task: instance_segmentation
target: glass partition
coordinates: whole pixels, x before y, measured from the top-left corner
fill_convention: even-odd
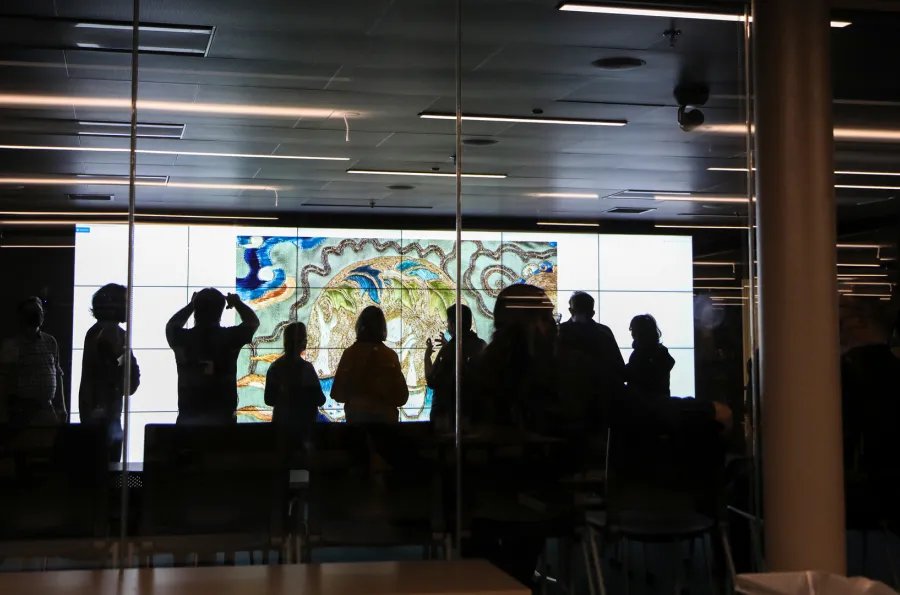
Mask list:
[[[898,171],[894,165],[897,108],[892,87],[864,75],[869,70],[863,55],[894,55],[896,51],[886,45],[881,32],[896,25],[899,17],[893,12],[855,11],[840,15],[853,24],[832,35],[832,82],[834,90],[833,118],[834,124],[835,215],[837,226],[837,279],[841,349],[842,398],[848,574],[861,575],[896,585],[893,562],[898,556],[892,528],[870,521],[887,513],[884,502],[878,494],[892,493],[886,478],[892,476],[889,430],[883,421],[892,418],[891,379],[894,373],[897,336],[897,233],[894,201]],[[879,547],[883,555],[872,555],[871,547]]]
[[[759,568],[754,470],[751,383],[744,375],[755,345],[749,172],[749,40],[744,13],[708,6],[663,11],[639,4],[565,3],[558,5],[463,2],[461,153],[463,234],[497,229],[500,243],[476,265],[484,274],[463,279],[464,299],[472,307],[476,333],[487,342],[477,364],[461,368],[463,393],[462,478],[464,556],[484,556],[524,583],[575,589],[629,589],[629,581],[660,588],[718,589],[730,583],[733,571]],[[697,533],[674,531],[660,546],[651,524],[688,518],[703,519]],[[453,106],[438,103],[421,116],[438,119]]]
[[[127,225],[129,194],[129,116],[131,77],[129,6],[105,7],[52,6],[46,2],[8,6],[0,20],[4,38],[0,92],[0,201],[0,260],[9,275],[4,297],[5,320],[0,357],[2,390],[0,420],[0,497],[6,512],[0,530],[3,571],[101,568],[116,563],[123,516],[118,477],[123,435],[117,421],[122,411],[121,363],[126,353],[128,234],[107,238],[105,249],[95,261],[77,248],[95,225]],[[101,24],[113,18],[124,23],[120,29],[104,29]],[[101,45],[116,49],[109,52],[99,51]]]
[[[134,252],[134,353],[142,372],[142,385],[130,401],[127,461],[143,488],[131,509],[135,524],[131,564],[227,563],[417,559],[451,555],[445,504],[453,501],[453,428],[431,429],[432,400],[424,354],[445,328],[446,308],[455,301],[453,214],[441,202],[455,193],[453,154],[455,131],[417,116],[455,88],[455,2],[341,2],[313,6],[266,0],[256,4],[203,2],[186,9],[176,1],[143,1],[140,34],[155,41],[141,42],[136,167],[138,176]]]

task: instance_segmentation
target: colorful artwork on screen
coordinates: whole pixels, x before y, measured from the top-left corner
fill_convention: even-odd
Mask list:
[[[289,322],[300,321],[308,325],[309,343],[305,356],[315,366],[328,401],[320,410],[320,421],[343,421],[343,407],[330,398],[330,388],[342,352],[355,341],[355,320],[364,307],[375,305],[383,310],[388,322],[388,345],[398,353],[410,394],[409,402],[400,412],[401,421],[428,421],[432,396],[425,383],[423,359],[426,339],[436,337],[446,329],[446,308],[456,300],[454,241],[271,236],[237,236],[236,249],[236,284],[239,295],[255,309],[262,323],[251,347],[238,361],[239,419],[244,422],[269,421],[271,414],[263,399],[266,370],[282,353],[282,331]],[[475,330],[486,340],[492,328],[492,309],[498,292],[511,283],[527,283],[543,287],[556,305],[557,291],[557,248],[555,242],[510,242],[464,241],[462,245],[462,301],[473,310]]]

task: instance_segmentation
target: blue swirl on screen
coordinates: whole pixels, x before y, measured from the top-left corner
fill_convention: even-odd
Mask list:
[[[242,300],[253,300],[263,297],[269,292],[281,288],[287,279],[287,273],[280,268],[273,268],[273,279],[264,281],[258,277],[261,269],[273,266],[270,252],[273,247],[284,242],[296,243],[305,238],[283,237],[276,236],[263,238],[260,246],[251,246],[254,238],[250,236],[239,236],[237,240],[240,246],[246,246],[243,257],[250,270],[244,278],[236,277],[236,286],[238,294]]]
[[[384,288],[384,283],[381,277],[381,271],[368,265],[364,265],[351,270],[352,273],[346,277],[346,281],[354,283],[358,286],[361,295],[367,293],[372,301],[377,304],[380,304],[379,290]]]

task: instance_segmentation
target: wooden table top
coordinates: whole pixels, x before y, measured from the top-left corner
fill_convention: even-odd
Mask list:
[[[120,570],[38,572],[0,574],[0,593],[27,593],[31,595],[337,595],[528,595],[531,591],[485,561],[467,560],[450,562],[400,562],[228,567],[134,569]]]

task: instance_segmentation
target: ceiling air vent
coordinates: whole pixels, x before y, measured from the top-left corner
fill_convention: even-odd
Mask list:
[[[477,137],[475,138],[462,139],[462,144],[468,146],[482,147],[495,145],[500,141],[490,138]]]
[[[122,137],[131,137],[131,122],[120,121],[78,121],[79,130],[77,134],[81,136]],[[136,128],[136,137],[141,138],[170,139],[181,140],[185,130],[185,124],[145,123],[138,122]]]
[[[114,199],[114,195],[108,194],[67,194],[69,200],[76,201],[111,201]]]
[[[140,53],[205,57],[209,51],[215,27],[144,23],[139,26],[140,34],[140,44],[138,48]],[[66,37],[72,40],[70,47],[85,50],[120,52],[132,52],[132,24],[127,22],[105,21],[77,21],[72,23]]]
[[[619,214],[627,214],[636,215],[646,213],[657,209],[653,208],[645,208],[623,207],[618,207],[605,211],[606,213]]]
[[[410,206],[388,205],[366,204],[367,205],[355,204],[338,204],[316,203],[305,203],[300,206],[307,207],[322,208],[337,209],[341,208],[352,209],[431,209],[434,207],[428,206]]]
[[[130,183],[130,175],[115,175],[93,174],[76,174],[77,178],[84,180],[84,184],[90,184],[91,179],[109,181],[120,181],[124,186]],[[140,182],[157,185],[164,186],[168,184],[169,178],[168,176],[137,175],[136,182]]]

